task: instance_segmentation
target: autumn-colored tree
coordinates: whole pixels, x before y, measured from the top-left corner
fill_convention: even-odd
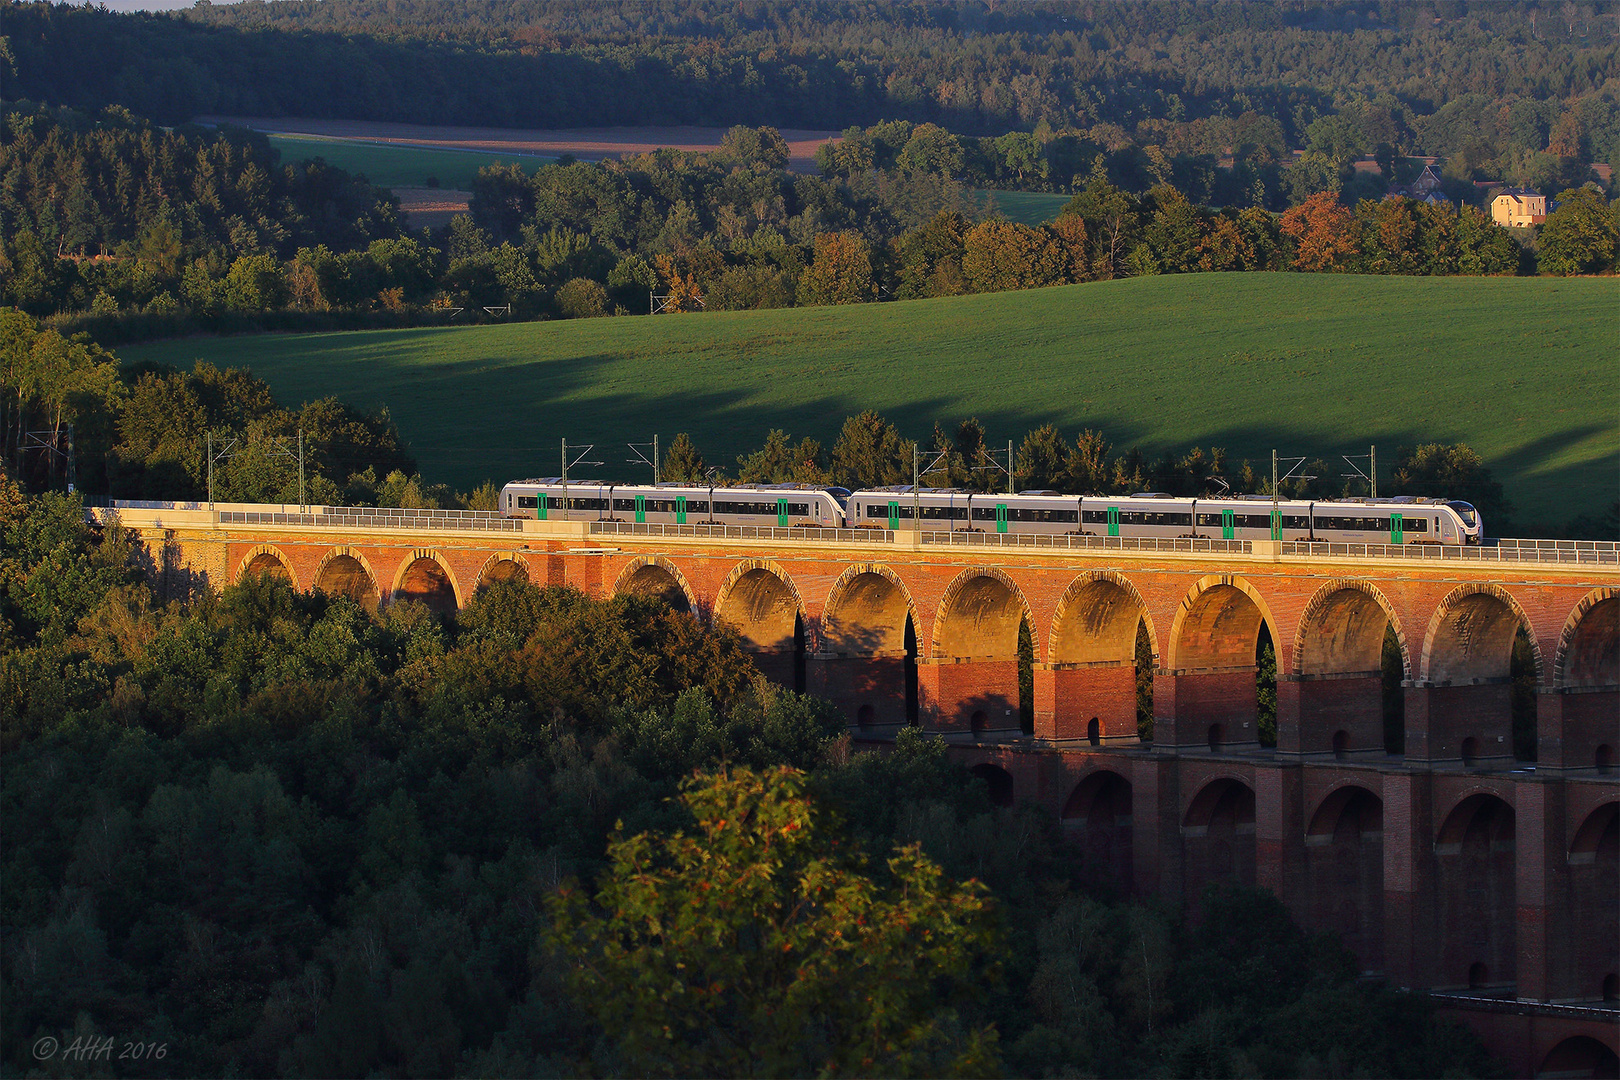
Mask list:
[[[566,963],[573,996],[612,1036],[622,1071],[640,1076],[987,1075],[997,1069],[994,1029],[961,1032],[953,1005],[966,998],[994,940],[986,892],[978,882],[952,883],[914,844],[891,853],[882,882],[809,794],[803,772],[781,767],[761,772],[740,768],[687,780],[679,800],[696,823],[691,833],[613,835],[607,850],[608,868],[591,900],[576,886],[563,887],[549,902],[553,923],[546,942]]]
[[[813,262],[799,279],[798,297],[800,304],[819,305],[845,304],[866,302],[872,298],[873,284],[871,249],[864,237],[854,232],[819,233],[815,238]]]
[[[1284,213],[1280,231],[1294,242],[1293,269],[1306,271],[1333,271],[1347,269],[1358,252],[1358,230],[1354,214],[1339,203],[1336,194],[1329,192],[1321,192],[1312,196],[1302,204]]]
[[[973,227],[964,235],[963,273],[970,289],[975,292],[990,292],[1041,287],[1062,282],[1066,260],[1063,254],[1045,231],[1018,223],[991,220]]]

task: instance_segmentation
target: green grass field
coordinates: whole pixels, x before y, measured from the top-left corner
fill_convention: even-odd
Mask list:
[[[271,135],[268,140],[281,154],[283,164],[320,157],[333,166],[354,174],[364,174],[372,184],[382,187],[423,187],[428,177],[436,178],[440,188],[469,190],[480,168],[497,163],[519,163],[528,173],[555,159],[531,155],[504,154],[377,144],[338,139]]]
[[[1073,196],[1051,193],[981,190],[980,194],[988,201],[992,201],[996,209],[1009,220],[1028,225],[1040,225],[1055,219],[1060,211]]]
[[[329,394],[365,407],[387,405],[429,478],[460,486],[556,472],[560,439],[596,445],[604,476],[639,477],[623,444],[689,431],[710,461],[733,469],[736,455],[759,445],[772,426],[831,444],[845,417],[868,407],[881,411],[914,438],[974,414],[986,422],[993,444],[1051,420],[1070,436],[1086,426],[1103,430],[1118,449],[1139,445],[1147,454],[1213,444],[1269,468],[1270,451],[1337,458],[1375,444],[1387,464],[1400,444],[1467,442],[1483,455],[1516,506],[1518,526],[1531,536],[1615,497],[1620,478],[1615,279],[1426,278],[1310,275],[1210,274],[1145,278],[1021,292],[865,306],[387,331],[185,339],[123,348],[124,360],[251,367],[289,404]]]

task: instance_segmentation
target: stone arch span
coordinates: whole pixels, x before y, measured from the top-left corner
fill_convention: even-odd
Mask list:
[[[295,591],[302,589],[294,572],[292,561],[281,551],[273,545],[260,544],[246,554],[239,565],[235,581],[239,584],[254,574],[265,574],[278,579],[287,581]]]
[[[614,585],[613,595],[629,594],[655,597],[664,600],[672,609],[690,613],[697,609],[696,596],[685,576],[675,564],[662,556],[643,556],[635,559],[626,565]]]
[[[964,569],[948,586],[940,602],[933,629],[932,656],[942,659],[1016,659],[1020,624],[1027,622],[1032,635],[1038,635],[1030,606],[1022,591],[1006,573],[994,567]],[[1034,642],[1036,653],[1041,651],[1038,636]]]
[[[736,630],[763,673],[774,681],[796,689],[804,686],[803,663],[807,617],[802,598],[790,575],[779,565],[768,560],[748,559],[738,563],[728,575],[717,594],[714,609],[715,618]]]
[[[1192,798],[1183,817],[1181,830],[1184,855],[1184,899],[1195,919],[1201,918],[1201,897],[1206,885],[1217,881],[1251,885],[1255,883],[1256,855],[1255,793],[1248,780],[1224,774],[1210,779]]]
[[[1572,905],[1569,922],[1573,936],[1571,984],[1564,993],[1580,999],[1600,999],[1620,984],[1620,936],[1613,931],[1620,922],[1620,801],[1608,801],[1593,809],[1582,821],[1571,842],[1568,855],[1568,867]]]
[[[1530,621],[1516,599],[1503,586],[1487,583],[1461,585],[1444,598],[1432,616],[1426,630],[1418,679],[1426,683],[1462,685],[1508,678],[1514,638],[1522,626],[1529,639],[1539,680],[1544,682],[1546,667]]]
[[[1438,971],[1440,986],[1483,988],[1510,984],[1516,981],[1516,899],[1515,816],[1513,807],[1492,790],[1475,790],[1462,796],[1444,817],[1436,838],[1437,891],[1440,957]]]
[[[332,595],[344,595],[354,600],[369,611],[375,613],[380,605],[381,597],[375,572],[363,554],[349,547],[335,547],[323,557],[312,578],[312,589]]]
[[[462,589],[447,561],[435,549],[413,549],[401,562],[390,592],[390,602],[416,601],[441,614],[452,614],[463,605]]]
[[[822,652],[850,656],[881,656],[894,657],[906,655],[906,624],[909,619],[914,631],[917,624],[915,604],[908,590],[894,570],[880,564],[858,563],[846,568],[835,581],[830,590],[821,622],[820,647]]]
[[[1049,639],[1047,654],[1049,662],[1055,664],[1134,663],[1138,624],[1145,622],[1154,657],[1160,656],[1158,631],[1138,590],[1127,578],[1113,571],[1092,571],[1072,581],[1058,602]]]
[[[1555,659],[1553,682],[1556,687],[1620,686],[1620,587],[1596,587],[1579,602],[1567,620],[1560,636]]]
[[[1071,741],[1083,739],[1095,746],[1137,742],[1137,638],[1139,626],[1145,624],[1150,650],[1155,660],[1160,654],[1158,631],[1137,588],[1127,578],[1113,571],[1092,571],[1073,579],[1060,597],[1048,637],[1047,663],[1037,665],[1034,674],[1036,736]]]
[[[1259,629],[1266,625],[1276,642],[1276,622],[1265,600],[1249,582],[1237,575],[1209,575],[1195,583],[1183,599],[1177,611],[1168,636],[1166,668],[1181,671],[1252,669]],[[1279,670],[1290,659],[1279,654]]]
[[[1320,587],[1311,597],[1302,612],[1292,645],[1292,673],[1278,678],[1278,750],[1283,752],[1319,754],[1382,753],[1385,747],[1383,654],[1386,632],[1392,630],[1400,650],[1400,681],[1410,680],[1412,668],[1405,630],[1397,612],[1382,591],[1366,581],[1336,578]]]
[[[1575,1078],[1579,1077],[1608,1078],[1620,1077],[1620,1056],[1614,1048],[1589,1035],[1575,1035],[1561,1040],[1546,1054],[1535,1074],[1539,1077]]]
[[[474,591],[482,590],[498,582],[511,580],[530,581],[528,565],[516,552],[499,552],[489,557],[480,569]]]
[[[1354,782],[1346,782],[1326,793],[1311,816],[1306,835],[1305,864],[1309,905],[1314,926],[1336,930],[1356,957],[1364,974],[1384,971],[1383,908],[1383,801],[1376,793]]]
[[[1165,660],[1154,676],[1155,743],[1193,749],[1207,746],[1211,752],[1223,752],[1234,746],[1259,745],[1257,659],[1261,629],[1266,628],[1274,645],[1278,640],[1275,621],[1264,599],[1250,583],[1236,575],[1209,575],[1193,584],[1177,609],[1165,645]],[[1286,649],[1277,650],[1279,687],[1284,679],[1290,658]]]
[[[1398,614],[1385,596],[1374,584],[1354,579],[1339,579],[1323,585],[1309,600],[1301,616],[1293,644],[1293,671],[1303,676],[1380,671],[1386,625],[1394,631],[1401,653],[1403,678],[1410,679],[1412,670],[1406,633]]]
[[[1086,872],[1097,879],[1127,889],[1132,881],[1133,788],[1127,778],[1112,769],[1099,769],[1090,773],[1078,782],[1068,796],[1061,810],[1062,825],[1082,851]]]

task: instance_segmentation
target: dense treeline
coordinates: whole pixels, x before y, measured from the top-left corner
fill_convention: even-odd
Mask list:
[[[41,330],[22,312],[0,307],[0,430],[6,471],[35,490],[61,488],[70,481],[87,493],[129,499],[198,500],[207,496],[210,476],[216,501],[299,502],[300,434],[302,438],[305,501],[318,504],[432,505],[457,498],[415,477],[416,466],[385,409],[370,415],[329,397],[290,410],[275,401],[267,385],[244,370],[220,369],[203,362],[188,372],[152,367],[122,367],[116,357],[82,335],[68,338],[54,330]],[[470,498],[493,509],[493,488]],[[207,461],[212,436],[215,462]]]
[[[0,150],[0,298],[69,332],[86,328],[107,343],[197,329],[314,328],[482,317],[487,306],[515,318],[582,317],[648,312],[656,295],[670,311],[770,308],[1022,289],[1140,274],[1253,270],[1421,274],[1507,274],[1607,272],[1620,257],[1620,208],[1591,186],[1567,190],[1530,249],[1475,207],[1371,197],[1343,206],[1338,172],[1291,167],[1276,199],[1258,176],[1245,206],[1203,207],[1167,179],[1134,194],[1130,156],[1098,154],[1056,221],[1032,227],[989,216],[957,174],[971,144],[934,125],[896,121],[852,133],[825,157],[823,177],[787,173],[785,142],[775,128],[734,128],[713,153],[661,151],[603,164],[558,163],[527,174],[515,166],[485,168],[475,182],[470,208],[437,236],[402,234],[391,197],[318,161],[280,166],[262,137],[232,130],[163,132],[116,109],[97,120],[25,104],[9,108]],[[1181,167],[1159,156],[1167,178]],[[1280,216],[1264,208],[1298,202]]]
[[[406,602],[372,615],[345,598],[300,594],[263,577],[184,603],[158,604],[129,564],[129,543],[119,530],[90,531],[75,498],[27,497],[0,478],[0,812],[8,838],[0,871],[5,1066],[26,1072],[36,1039],[84,1036],[163,1045],[162,1059],[110,1063],[114,1075],[730,1075],[740,1068],[722,1033],[751,1032],[775,1074],[888,1073],[918,1066],[1018,1075],[1498,1075],[1470,1034],[1434,1019],[1425,1000],[1363,983],[1338,943],[1302,933],[1270,893],[1231,886],[1208,894],[1198,924],[1152,904],[1122,902],[1041,810],[992,806],[985,787],[933,741],[905,732],[890,754],[854,754],[830,706],[760,682],[734,634],[646,598],[593,601],[573,591],[502,582],[447,619]],[[912,935],[875,934],[848,967],[888,973],[879,987],[850,981],[844,968],[784,965],[752,950],[785,931],[812,954],[847,911],[887,904],[937,930],[927,950]],[[752,886],[739,903],[712,903],[711,884],[751,879],[749,831],[776,825],[821,856],[809,864],[784,842],[779,868],[839,885],[836,894],[792,913],[803,927],[749,921],[777,909]],[[685,960],[693,971],[746,979],[751,999],[730,983],[706,982],[731,1002],[773,1001],[804,1013],[728,1008],[708,1026],[702,1001],[635,993]],[[600,948],[626,950],[651,904],[669,911],[663,946],[634,966],[634,984],[589,977],[614,957]],[[702,830],[725,863],[694,877],[680,852]],[[852,994],[881,994],[880,1027],[839,1022]],[[731,769],[671,799],[684,777],[725,764]],[[638,891],[636,870],[669,876],[663,889]],[[715,807],[744,807],[726,838]],[[898,1036],[865,1051],[862,1032]]]
[[[1459,150],[1456,113],[1546,103],[1552,115],[1522,109],[1510,126],[1545,134],[1585,96],[1613,89],[1620,14],[1609,0],[1577,7],[1545,3],[1300,3],[1242,6],[1208,2],[1141,4],[810,3],[673,2],[640,4],[516,0],[508,3],[344,1],[209,6],[161,17],[8,2],[6,17],[20,95],[88,109],[116,103],[168,123],[203,113],[333,117],[425,123],[552,127],[686,123],[842,128],[896,116],[978,134],[1037,127],[1088,130],[1101,123],[1131,131],[1144,121],[1183,122],[1255,112],[1274,119],[1296,146],[1316,118],[1372,101],[1397,118],[1388,142],[1400,148],[1445,155]],[[1598,161],[1617,157],[1614,119],[1582,113]]]

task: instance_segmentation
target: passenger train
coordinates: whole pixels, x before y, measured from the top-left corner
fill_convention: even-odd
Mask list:
[[[501,492],[501,511],[505,516],[549,520],[610,520],[646,523],[900,529],[1026,534],[1351,542],[1356,543],[1478,545],[1484,532],[1481,516],[1469,502],[1406,496],[1379,500],[1283,501],[1273,506],[1270,496],[1250,495],[1192,499],[1148,492],[1125,496],[1078,496],[1043,490],[1001,494],[902,485],[856,491],[805,484],[777,484],[716,487],[683,484],[629,485],[570,480],[565,491],[560,476],[511,482]]]

